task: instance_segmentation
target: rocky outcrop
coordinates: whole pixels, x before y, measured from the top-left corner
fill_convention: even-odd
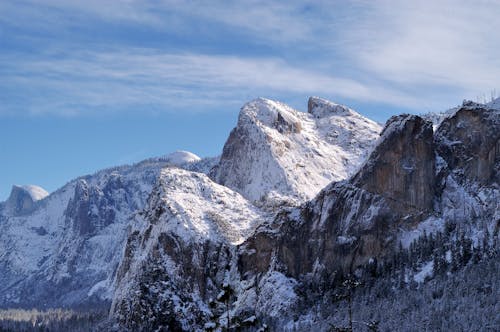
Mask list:
[[[319,278],[331,278],[356,271],[393,254],[399,244],[402,235],[417,229],[422,221],[439,225],[447,221],[457,223],[498,220],[498,166],[498,142],[499,112],[480,105],[466,104],[444,120],[434,136],[431,123],[417,116],[403,115],[391,118],[387,123],[375,148],[366,162],[350,180],[330,184],[317,197],[300,208],[284,211],[270,224],[263,225],[240,247],[239,268],[244,279],[257,277],[275,269],[298,280],[306,279],[313,283],[318,282]]]
[[[270,318],[277,330],[294,329],[294,322],[301,319],[314,323],[314,310],[331,309],[321,304],[330,297],[323,292],[333,279],[352,273],[358,276],[378,269],[397,247],[410,244],[419,232],[453,226],[463,232],[471,232],[481,224],[497,237],[499,226],[499,110],[470,102],[439,120],[441,124],[434,134],[431,122],[414,115],[392,116],[379,136],[379,126],[346,107],[313,96],[308,102],[308,113],[297,112],[283,104],[260,98],[243,106],[237,126],[227,141],[221,159],[200,160],[188,152],[179,152],[165,157],[149,159],[133,166],[118,167],[80,178],[31,206],[17,193],[21,214],[13,214],[2,204],[0,213],[0,306],[35,306],[41,304],[51,306],[99,305],[112,299],[111,317],[117,330],[200,330],[220,327],[230,316],[251,323],[250,331]],[[203,173],[216,163],[209,176]]]
[[[470,102],[465,102],[463,107],[456,111],[454,115],[443,120],[437,131],[435,140],[438,152],[447,164],[450,171],[456,174],[461,180],[471,182],[477,182],[483,185],[495,183],[500,183],[500,173],[498,168],[500,157],[500,133],[499,129],[500,123],[500,109],[487,108],[483,105]]]
[[[212,181],[205,175],[178,169],[163,170],[144,210],[137,218],[130,229],[124,256],[116,277],[117,288],[111,311],[123,329],[135,330],[153,330],[166,325],[186,330],[196,330],[202,327],[203,323],[211,320],[213,308],[209,307],[210,299],[216,299],[221,290],[222,284],[228,280],[236,245],[244,241],[265,218],[263,214],[237,193]],[[144,325],[144,317],[149,318],[148,322]]]
[[[127,227],[134,213],[142,209],[163,167],[171,167],[175,164],[201,171],[211,168],[217,159],[199,160],[195,155],[185,152],[178,152],[166,157],[149,159],[132,166],[115,167],[101,171],[96,174],[77,178],[45,198],[44,190],[34,190],[32,186],[15,187],[10,199],[0,207],[0,294],[0,307],[10,307],[15,306],[26,307],[57,306],[64,307],[108,305],[112,294],[112,283],[127,237]]]
[[[36,202],[48,196],[48,194],[43,188],[36,186],[31,185],[21,186],[14,185],[12,188],[11,193],[8,199],[5,203],[5,206],[9,213],[13,215],[21,215],[26,214],[32,211],[35,207]]]
[[[214,181],[233,189],[257,204],[267,206],[279,206],[285,202],[289,204],[298,204],[313,197],[330,182],[344,179],[351,175],[359,164],[363,161],[381,129],[376,123],[365,118],[344,106],[335,104],[320,98],[312,97],[309,101],[308,113],[299,112],[284,104],[270,100],[261,98],[248,103],[241,110],[236,128],[232,131],[226,143],[219,163],[210,174]]]
[[[435,155],[432,123],[428,122],[417,116],[411,115],[398,115],[390,118],[381,134],[380,140],[368,160],[350,182],[355,186],[375,194],[381,195],[388,199],[396,201],[402,205],[407,206],[408,211],[412,210],[429,210],[433,209],[435,166]]]
[[[288,275],[298,278],[302,275],[321,271],[351,273],[357,268],[367,263],[370,258],[383,256],[393,248],[396,242],[395,232],[403,225],[418,222],[431,212],[434,195],[435,160],[432,125],[419,117],[410,115],[404,115],[390,119],[381,135],[380,141],[364,165],[350,180],[331,184],[326,188],[313,200],[297,210],[281,214],[275,221],[275,226],[263,227],[243,245],[239,263],[244,276],[249,270],[258,273],[266,272],[274,256],[285,268]]]

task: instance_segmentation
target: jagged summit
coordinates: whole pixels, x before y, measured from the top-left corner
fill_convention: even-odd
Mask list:
[[[308,113],[309,113],[317,117],[321,117],[328,116],[336,114],[338,115],[345,114],[353,115],[354,114],[359,114],[354,111],[346,106],[332,102],[322,98],[313,96],[308,99]]]
[[[394,279],[394,270],[385,270],[400,257],[399,247],[416,249],[415,240],[427,232],[429,244],[434,238],[437,251],[428,249],[427,257],[411,254],[417,259],[412,266],[404,267],[397,283],[405,287],[406,279],[422,283],[434,273],[435,254],[446,262],[450,249],[453,266],[455,244],[436,240],[438,231],[455,241],[466,235],[490,254],[499,232],[500,109],[468,101],[439,119],[440,125],[433,131],[432,123],[419,116],[406,114],[392,117],[384,128],[348,108],[317,97],[310,97],[307,112],[300,112],[280,102],[260,98],[243,105],[237,124],[225,145],[221,158],[200,158],[190,152],[178,151],[163,157],[148,159],[133,165],[115,167],[77,178],[47,197],[42,188],[16,185],[9,200],[0,207],[0,307],[70,307],[113,303],[110,313],[117,330],[204,330],[223,325],[228,316],[243,322],[272,323],[271,330],[328,330],[332,325],[317,329],[318,322],[330,323],[321,314],[336,311],[324,302],[323,287],[347,273],[362,277]],[[229,315],[224,316],[225,304],[215,302],[225,294],[226,284],[235,292]],[[434,284],[442,288],[438,277]]]
[[[151,271],[164,266],[161,279],[151,280],[151,289],[156,288],[156,283],[161,282],[161,297],[172,303],[170,310],[182,321],[183,330],[199,330],[190,328],[194,324],[194,320],[204,321],[208,320],[205,302],[219,294],[218,286],[223,282],[226,275],[225,267],[229,266],[236,246],[244,241],[266,217],[262,213],[239,194],[214,182],[204,174],[184,170],[177,168],[167,168],[161,171],[158,181],[149,198],[148,203],[143,213],[137,215],[131,226],[130,235],[127,242],[123,262],[118,271],[116,281],[116,294],[124,294],[115,297],[112,305],[111,312],[118,315],[122,326],[126,326],[131,330],[137,330],[138,323],[133,315],[121,315],[124,308],[150,308],[141,301],[144,296],[145,287],[137,288],[137,281],[147,278]],[[190,294],[188,298],[178,297],[179,289]],[[171,330],[182,330],[178,327]]]
[[[15,186],[8,202],[0,205],[0,292],[0,307],[9,307],[14,303],[30,307],[43,303],[55,306],[66,306],[79,305],[88,301],[104,301],[110,298],[112,290],[111,285],[116,268],[121,258],[130,218],[136,212],[142,209],[163,168],[175,170],[183,167],[201,173],[213,167],[218,158],[206,158],[200,160],[192,153],[180,151],[172,154],[165,158],[161,157],[147,159],[136,164],[113,167],[74,179],[39,202],[32,203],[32,196],[37,199],[43,197],[44,192],[35,187]],[[16,206],[15,202],[19,202],[17,211],[8,206]]]
[[[275,320],[271,330],[328,331],[332,326],[317,327],[324,319],[322,312],[335,312],[324,300],[325,287],[344,275],[355,275],[362,280],[383,280],[381,295],[387,288],[387,279],[402,285],[425,282],[424,277],[432,275],[436,251],[429,251],[427,258],[404,256],[412,259],[410,266],[402,268],[401,280],[395,281],[393,272],[383,271],[399,257],[400,248],[417,247],[416,243],[430,242],[447,232],[457,239],[466,232],[479,241],[484,236],[476,237],[488,226],[490,233],[498,234],[498,169],[499,161],[498,112],[483,105],[466,104],[444,120],[434,133],[432,122],[415,115],[404,114],[390,118],[380,136],[376,130],[377,142],[368,157],[355,174],[344,181],[332,182],[313,199],[296,208],[282,207],[272,220],[252,213],[254,207],[241,197],[201,176],[174,168],[162,173],[163,180],[150,198],[150,202],[131,231],[118,275],[111,314],[124,330],[138,330],[146,322],[169,323],[172,330],[199,330],[223,325],[225,317],[217,319],[217,303],[212,300],[225,295],[224,285],[230,285],[235,295],[229,315],[243,321],[259,319],[266,322]],[[354,151],[366,151],[373,141],[363,143],[362,136],[374,129],[369,121],[317,98],[312,100],[310,113],[302,113],[280,103],[264,99],[252,101],[243,107],[238,124],[231,134],[214,175],[222,184],[235,188],[245,196],[268,192],[290,197],[311,193],[314,189],[313,179],[327,172],[339,172],[336,156],[357,156]],[[233,226],[242,222],[237,216],[246,214],[250,225],[259,225],[253,233],[239,233],[240,228],[227,227],[211,236],[204,236],[227,222],[211,216],[220,212]],[[436,244],[442,258],[447,261],[449,244],[438,240]],[[236,211],[233,203],[239,198],[242,208]],[[440,279],[436,278],[433,285],[441,289]],[[291,167],[300,162],[304,167]]]
[[[308,113],[298,111],[283,103],[263,98],[256,99],[244,105],[241,110],[236,128],[232,131],[224,147],[219,165],[210,174],[214,180],[239,192],[252,201],[271,205],[284,201],[299,203],[314,196],[330,182],[344,179],[351,175],[365,157],[375,141],[381,128],[378,124],[343,106],[335,104],[313,96],[309,101],[310,107]]]
[[[286,104],[261,97],[246,103],[242,108],[239,117],[238,123],[259,123],[264,126],[279,129],[282,124],[286,123],[292,125],[298,122],[297,114],[298,112]],[[297,132],[301,130],[297,128],[295,129]]]

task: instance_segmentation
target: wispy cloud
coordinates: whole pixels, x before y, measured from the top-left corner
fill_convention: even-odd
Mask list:
[[[406,2],[378,1],[366,4],[369,7],[358,26],[343,34],[344,38],[351,40],[350,47],[346,50],[355,60],[359,67],[380,78],[394,82],[400,85],[439,90],[456,89],[466,97],[495,88],[499,85],[500,63],[500,46],[495,40],[495,31],[500,31],[500,21],[498,15],[500,8],[500,1],[416,1]]]
[[[329,1],[315,1],[311,3],[251,0],[243,2],[212,1],[144,0],[111,1],[85,0],[53,0],[16,2],[7,0],[0,3],[0,23],[21,32],[23,38],[38,40],[36,53],[12,50],[0,53],[0,89],[0,113],[30,112],[35,113],[79,114],[91,111],[150,110],[154,111],[188,109],[195,111],[210,110],[238,106],[246,99],[261,95],[283,98],[293,94],[315,94],[367,103],[371,102],[413,109],[443,109],[463,98],[472,98],[499,86],[500,48],[493,34],[500,29],[500,21],[496,17],[500,9],[499,1],[418,1],[412,2],[376,1],[356,1],[348,5]],[[155,46],[138,48],[136,44],[111,40],[95,41],[91,38],[108,28],[116,29],[125,26],[132,30],[136,27],[149,27],[142,37],[148,41],[150,31],[177,35],[178,39],[193,38],[192,44],[214,40],[214,46],[201,51],[180,43],[156,41]],[[233,50],[228,35],[236,33],[240,47]],[[253,52],[253,48],[266,44],[266,53]],[[85,47],[73,39],[85,33]],[[95,21],[110,25],[93,27],[88,23]]]
[[[48,113],[71,114],[77,112],[135,107],[145,109],[150,106],[154,109],[174,110],[191,108],[194,112],[237,101],[241,103],[245,97],[289,93],[302,93],[335,95],[354,99],[358,98],[380,102],[409,105],[416,101],[412,98],[393,90],[369,87],[352,79],[339,78],[322,73],[298,69],[279,59],[273,58],[248,58],[229,56],[190,54],[166,54],[143,49],[124,52],[83,52],[76,57],[74,52],[71,57],[21,58],[0,57],[3,63],[15,63],[15,70],[0,71],[6,82],[13,84],[20,93],[19,100],[13,99],[12,103],[29,110],[32,113]],[[29,105],[23,102],[23,90],[27,95],[39,90],[36,97]]]

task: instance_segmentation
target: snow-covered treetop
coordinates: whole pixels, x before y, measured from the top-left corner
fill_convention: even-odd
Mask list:
[[[499,97],[486,104],[486,105],[491,108],[495,109],[500,110],[500,97]]]

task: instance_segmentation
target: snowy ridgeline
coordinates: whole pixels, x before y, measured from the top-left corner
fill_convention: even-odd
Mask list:
[[[219,165],[211,174],[215,181],[239,192],[248,199],[260,205],[300,204],[313,197],[330,182],[342,180],[351,176],[368,154],[379,135],[381,126],[346,107],[313,96],[309,101],[307,113],[297,111],[282,103],[262,98],[257,99],[244,105],[240,113],[237,126],[232,132],[224,147]]]
[[[77,306],[112,305],[111,322],[119,330],[152,330],[168,326],[174,330],[220,329],[228,324],[253,331],[268,328],[272,330],[328,330],[330,323],[342,326],[346,321],[333,312],[343,309],[329,300],[345,276],[325,269],[328,258],[340,253],[349,256],[363,238],[371,251],[358,254],[354,276],[364,284],[353,296],[354,313],[364,322],[379,320],[383,329],[394,329],[396,317],[380,310],[362,308],[366,301],[386,308],[407,291],[412,301],[424,301],[417,290],[433,292],[442,285],[452,284],[476,266],[486,269],[492,279],[491,263],[497,256],[499,183],[490,179],[490,159],[477,156],[478,165],[472,164],[470,145],[477,141],[452,138],[455,132],[473,130],[485,134],[470,117],[485,116],[489,124],[498,124],[498,112],[485,111],[484,105],[468,104],[435,118],[436,140],[440,150],[431,154],[432,185],[439,189],[430,200],[432,208],[419,211],[397,202],[397,196],[385,196],[376,190],[385,186],[383,175],[361,188],[366,178],[356,182],[350,177],[358,173],[370,176],[371,169],[393,163],[396,171],[409,175],[405,190],[418,192],[421,183],[410,182],[419,162],[376,147],[395,137],[406,137],[408,147],[421,138],[403,133],[409,122],[419,123],[417,117],[400,117],[406,121],[392,121],[379,139],[382,127],[346,107],[313,96],[309,101],[308,113],[298,112],[284,104],[266,99],[257,99],[245,105],[220,158],[202,158],[185,151],[146,160],[131,166],[116,167],[74,180],[49,196],[41,188],[16,186],[8,201],[0,205],[0,278],[1,306]],[[491,316],[492,307],[478,302],[474,291],[467,295],[476,310]],[[437,295],[429,310],[445,310],[446,300]],[[457,329],[483,327],[487,325],[464,325],[458,320],[452,320]],[[366,160],[372,153],[386,153],[377,163]],[[395,229],[376,226],[390,219]],[[487,298],[494,297],[499,288],[491,285]],[[296,247],[307,245],[308,254],[297,253]],[[453,154],[441,146],[454,141]],[[390,189],[397,193],[396,180],[390,180]],[[428,328],[437,326],[435,321],[421,325]],[[422,309],[415,314],[422,318],[428,312]],[[310,235],[304,226],[312,222]],[[434,144],[431,129],[429,147]],[[331,182],[340,180],[321,192]]]
[[[131,166],[115,167],[73,180],[49,196],[42,188],[34,186],[14,186],[8,200],[0,206],[0,289],[3,295],[0,300],[0,306],[37,306],[41,303],[45,306],[85,306],[85,302],[108,301],[112,298],[112,285],[115,271],[121,258],[130,218],[138,211],[142,210],[162,169],[166,167],[182,167],[200,172],[207,172],[217,162],[217,158],[202,159],[189,152],[180,151],[164,157],[146,160]],[[69,292],[73,293],[71,297],[65,296]]]

